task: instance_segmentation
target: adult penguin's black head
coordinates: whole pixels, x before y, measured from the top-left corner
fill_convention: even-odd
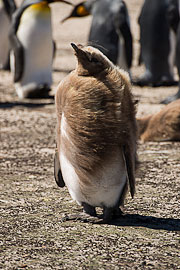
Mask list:
[[[65,18],[61,21],[63,22],[71,18],[83,17],[86,16],[90,15],[90,14],[85,5],[85,2],[82,2],[74,6],[73,10],[71,11],[70,15],[69,15]]]

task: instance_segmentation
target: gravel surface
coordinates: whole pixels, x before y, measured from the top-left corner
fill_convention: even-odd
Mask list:
[[[90,218],[85,218],[66,220],[66,215],[79,214],[83,211],[70,197],[66,188],[62,189],[57,187],[53,177],[53,155],[55,147],[55,128],[56,122],[54,99],[40,100],[18,100],[14,90],[11,73],[0,71],[0,78],[0,168],[0,188],[1,192],[0,201],[0,269],[6,270],[39,269],[121,269],[158,269],[175,270],[180,269],[180,148],[180,142],[143,143],[139,142],[138,147],[140,166],[137,176],[136,194],[133,200],[128,195],[124,208],[124,216],[108,224],[99,224]],[[86,43],[91,17],[71,20],[61,25],[59,21],[66,16],[71,8],[61,4],[53,4],[52,9],[52,16],[54,28],[54,37],[57,43],[57,51],[54,65],[52,94],[54,94],[57,86],[61,79],[75,67],[75,58],[69,42]],[[160,100],[177,91],[177,87],[143,88],[133,87],[133,93],[139,101],[137,115],[140,116],[159,111],[164,105],[159,104]],[[137,18],[143,0],[128,0],[128,7],[130,11],[132,28],[134,39],[134,59],[132,73],[136,77],[143,72],[143,67],[137,67],[137,58],[139,51]]]

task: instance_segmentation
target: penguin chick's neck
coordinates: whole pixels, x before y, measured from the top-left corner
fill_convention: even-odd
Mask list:
[[[104,55],[98,50],[90,46],[84,47],[81,45],[77,45],[77,46],[75,49],[75,54],[77,58],[78,62],[76,69],[77,72],[79,76],[95,76],[99,74],[100,73],[108,73],[115,67],[111,61]]]

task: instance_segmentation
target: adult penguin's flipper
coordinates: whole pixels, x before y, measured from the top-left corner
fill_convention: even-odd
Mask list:
[[[24,50],[22,45],[17,36],[17,32],[21,14],[19,10],[19,9],[13,14],[12,18],[12,22],[11,27],[9,34],[9,38],[11,46],[11,50],[13,51],[14,55],[14,82],[16,82],[20,81],[23,73],[24,67]]]
[[[120,30],[124,39],[125,45],[125,50],[126,56],[128,67],[129,68],[131,67],[132,63],[133,50],[132,47],[132,37],[131,32],[129,26],[125,21],[120,27]]]
[[[130,68],[132,64],[133,52],[133,41],[131,32],[130,28],[128,11],[126,6],[123,0],[122,2],[119,9],[119,13],[117,17],[115,19],[116,28],[119,30],[124,40],[125,47],[125,51],[128,68]]]
[[[16,4],[14,0],[3,0],[3,2],[6,12],[11,20],[12,17],[12,15],[15,11],[16,9]]]
[[[57,149],[55,150],[54,161],[54,177],[56,182],[59,187],[64,187],[65,185],[61,171],[60,167],[59,156]]]
[[[17,82],[21,80],[23,74],[24,66],[24,51],[23,47],[21,43],[15,34],[11,34],[10,32],[10,37],[11,47],[13,51],[14,55],[14,82]]]

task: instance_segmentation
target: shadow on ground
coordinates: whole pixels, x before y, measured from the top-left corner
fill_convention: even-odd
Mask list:
[[[122,216],[107,223],[106,224],[110,225],[128,227],[141,227],[158,230],[175,231],[180,231],[180,219],[166,218],[159,218],[151,216],[147,216],[136,214],[125,214],[127,215],[122,215]],[[62,218],[62,222],[70,220],[74,220],[78,221],[78,220],[84,223],[104,224],[102,223],[104,223],[100,216],[96,217],[97,218],[91,217],[84,217],[84,216],[80,214],[81,215],[64,216],[66,217]]]
[[[47,105],[51,105],[55,103],[53,102],[20,102],[16,101],[18,102],[0,102],[0,109],[10,109],[16,107],[21,106],[29,108],[42,107]],[[54,99],[54,97],[50,98],[53,99]]]
[[[144,227],[152,229],[162,230],[173,231],[180,231],[180,219],[166,218],[158,218],[151,216],[145,216],[137,214],[127,214],[116,220],[114,220],[110,223],[108,224],[119,226],[127,226],[140,227]]]

